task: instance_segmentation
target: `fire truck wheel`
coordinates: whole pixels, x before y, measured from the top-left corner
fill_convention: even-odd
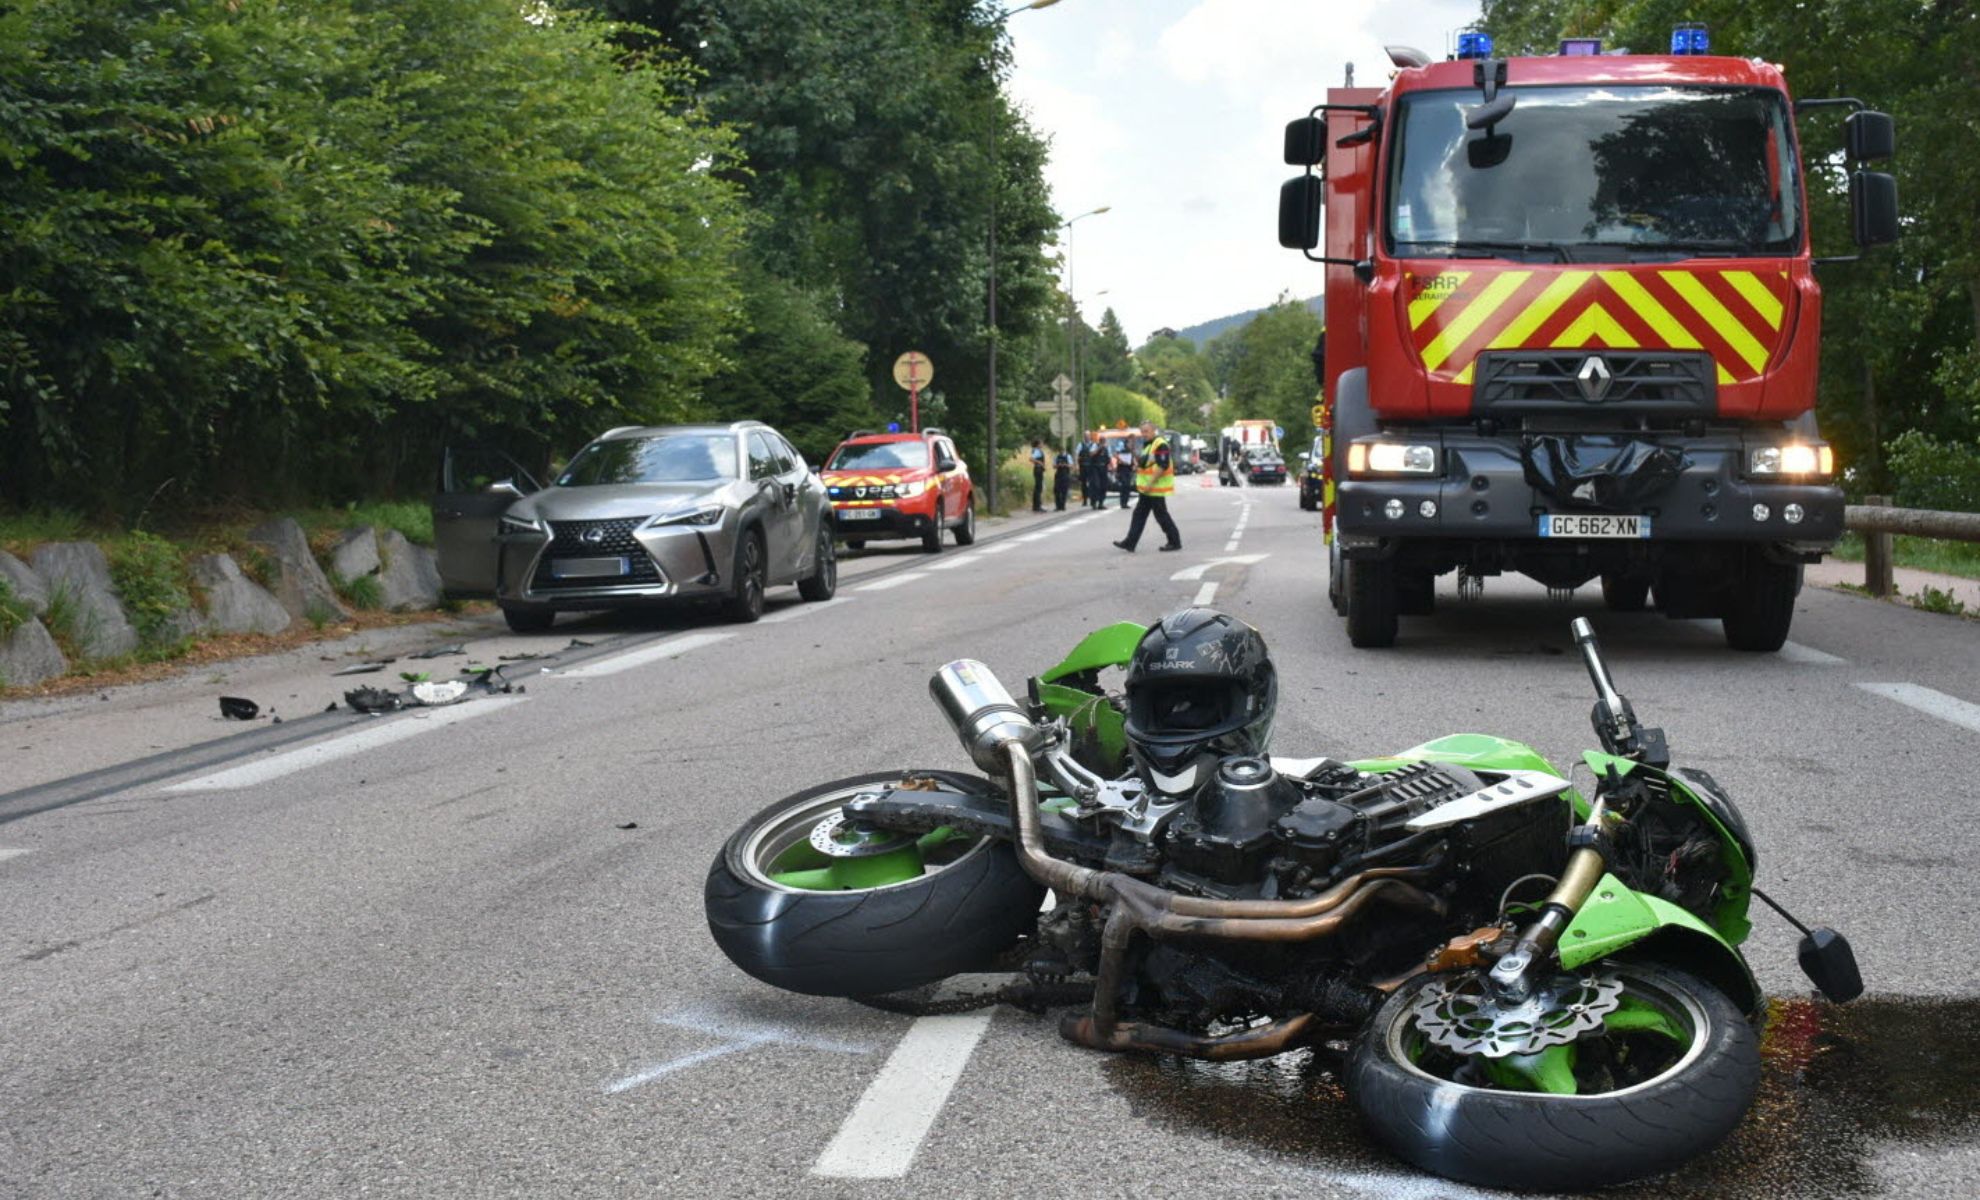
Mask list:
[[[1756,562],[1748,564],[1733,592],[1726,598],[1722,624],[1728,644],[1735,649],[1757,652],[1774,652],[1779,650],[1787,639],[1801,582],[1801,567],[1797,564]]]
[[[1346,561],[1347,623],[1350,643],[1357,648],[1384,648],[1395,644],[1398,626],[1398,600],[1395,569],[1391,561],[1358,559]]]
[[[1344,564],[1341,555],[1338,537],[1330,541],[1328,549],[1329,574],[1328,583],[1328,598],[1333,611],[1339,616],[1345,616],[1347,611],[1344,586]]]

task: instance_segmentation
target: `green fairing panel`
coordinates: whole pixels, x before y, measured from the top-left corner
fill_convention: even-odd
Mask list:
[[[1112,666],[1124,666],[1131,660],[1134,649],[1146,632],[1146,626],[1129,622],[1120,622],[1089,633],[1059,664],[1038,675],[1041,683],[1050,683],[1065,677]]]
[[[1721,890],[1721,900],[1713,916],[1718,936],[1733,945],[1742,944],[1752,929],[1747,914],[1750,903],[1751,868],[1739,850],[1737,842],[1707,806],[1698,802],[1680,780],[1664,775],[1674,795],[1681,798],[1699,813],[1717,835],[1727,855],[1729,877]],[[1637,761],[1588,750],[1581,757],[1597,780],[1605,778],[1611,768],[1625,776],[1643,767]],[[1576,814],[1585,820],[1589,807],[1588,801],[1576,797]]]
[[[1746,964],[1732,944],[1709,925],[1691,913],[1659,898],[1634,891],[1611,873],[1603,876],[1589,899],[1564,932],[1557,949],[1561,964],[1569,970],[1612,955],[1655,934],[1670,933],[1676,935],[1659,941],[1685,946],[1687,954],[1704,955],[1720,961],[1709,966],[1681,961],[1676,963],[1710,979],[1743,981],[1749,996],[1731,996],[1735,1003],[1744,1003],[1760,995]]]
[[[1474,769],[1498,771],[1529,770],[1560,776],[1560,772],[1531,747],[1512,740],[1481,734],[1454,734],[1438,738],[1387,757],[1355,761],[1349,765],[1364,771],[1377,772],[1391,771],[1416,762],[1432,761],[1448,763]]]
[[[1126,748],[1123,715],[1105,698],[1079,689],[1041,681],[1037,686],[1038,699],[1049,715],[1065,718],[1072,733],[1075,756],[1087,767],[1111,777],[1125,768]]]

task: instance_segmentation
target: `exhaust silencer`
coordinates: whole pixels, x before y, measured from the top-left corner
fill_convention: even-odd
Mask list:
[[[1009,766],[1001,747],[1014,740],[1035,754],[1044,746],[1044,734],[983,662],[965,659],[942,665],[930,680],[930,691],[976,765],[987,773],[1000,776],[1008,773]]]

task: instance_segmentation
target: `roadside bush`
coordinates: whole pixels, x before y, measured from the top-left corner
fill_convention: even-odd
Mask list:
[[[339,595],[355,608],[364,611],[375,611],[383,607],[382,587],[376,575],[363,575],[351,579],[335,578],[334,582]]]
[[[16,595],[7,579],[0,577],[0,638],[6,637],[28,620],[31,614],[26,602]]]
[[[179,639],[174,628],[174,619],[191,608],[190,596],[184,582],[184,564],[175,545],[150,533],[136,532],[112,546],[109,557],[112,582],[140,638],[146,647],[161,646]]]
[[[431,503],[423,499],[400,501],[375,500],[348,504],[340,507],[317,509],[296,513],[295,517],[314,541],[318,535],[333,535],[345,530],[371,526],[395,530],[415,544],[432,546],[434,536]]]
[[[1940,440],[1919,430],[1910,430],[1889,442],[1887,449],[1887,464],[1896,484],[1896,501],[1899,506],[1965,512],[1980,512],[1980,447]]]

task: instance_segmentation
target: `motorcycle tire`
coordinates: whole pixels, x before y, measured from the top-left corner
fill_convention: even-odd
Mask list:
[[[1354,1042],[1349,1058],[1345,1086],[1371,1132],[1396,1155],[1421,1169],[1472,1185],[1528,1191],[1581,1191],[1664,1173],[1711,1150],[1737,1127],[1753,1101],[1759,1078],[1758,1036],[1754,1027],[1722,993],[1686,973],[1649,964],[1613,963],[1603,966],[1624,979],[1625,997],[1643,998],[1687,1027],[1691,1039],[1675,1060],[1650,1077],[1615,1091],[1562,1095],[1468,1085],[1434,1074],[1411,1058],[1410,1004],[1434,976],[1419,976],[1393,993]]]
[[[770,864],[857,792],[912,775],[932,777],[951,787],[995,791],[988,782],[973,777],[936,770],[868,774],[819,785],[780,800],[755,815],[731,836],[710,867],[704,894],[706,917],[715,942],[736,966],[761,981],[789,991],[822,996],[876,995],[918,987],[958,973],[983,969],[1033,927],[1046,889],[1024,873],[1009,845],[983,838],[917,878],[870,888],[828,891],[787,887],[770,878]]]

